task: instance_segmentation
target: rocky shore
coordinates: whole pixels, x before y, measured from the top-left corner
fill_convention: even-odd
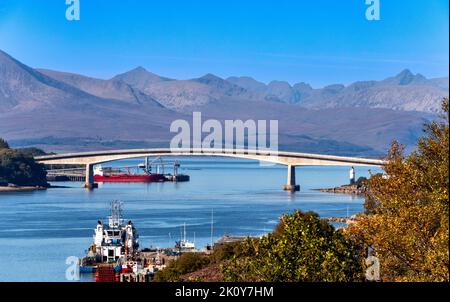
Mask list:
[[[318,191],[330,193],[339,193],[343,194],[360,195],[364,195],[366,191],[366,188],[362,186],[352,185],[342,185],[342,186],[331,188],[325,188],[315,189]]]

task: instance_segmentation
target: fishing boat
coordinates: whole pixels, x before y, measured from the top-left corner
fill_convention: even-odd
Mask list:
[[[184,222],[183,231],[183,235],[181,239],[175,243],[175,248],[181,251],[191,251],[195,250],[195,243],[191,241],[187,240],[186,235],[186,225]]]
[[[139,235],[131,220],[127,222],[122,218],[121,201],[113,201],[111,204],[111,213],[108,219],[108,224],[105,225],[101,220],[98,220],[96,228],[94,230],[93,243],[89,248],[85,257],[80,260],[80,272],[83,273],[101,272],[109,276],[112,268],[117,272],[121,271],[123,265],[138,252],[139,244]]]

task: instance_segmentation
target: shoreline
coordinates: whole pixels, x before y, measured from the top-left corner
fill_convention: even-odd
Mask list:
[[[12,187],[4,186],[0,186],[0,193],[19,192],[25,192],[42,190],[46,190],[47,188],[48,187],[36,186],[22,186]]]
[[[12,187],[6,186],[0,186],[0,194],[3,193],[22,192],[41,191],[49,189],[68,188],[73,188],[70,186],[65,186],[53,185],[49,184],[47,187],[43,186],[10,186]]]

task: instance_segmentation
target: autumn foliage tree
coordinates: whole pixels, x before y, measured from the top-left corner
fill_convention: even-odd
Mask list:
[[[449,160],[449,129],[448,125],[449,103],[448,99],[444,99],[442,103],[442,113],[439,119],[425,126],[425,136],[419,139],[416,150],[412,154],[405,156],[401,145],[394,142],[388,155],[388,162],[384,167],[385,174],[372,177],[368,182],[369,193],[366,199],[366,214],[361,217],[358,222],[347,229],[347,233],[360,245],[365,247],[372,246],[374,250],[374,254],[379,258],[381,278],[385,281],[449,281],[449,198],[448,194],[449,178],[448,170]]]

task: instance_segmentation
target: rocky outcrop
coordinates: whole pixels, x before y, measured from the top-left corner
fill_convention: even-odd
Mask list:
[[[317,189],[318,191],[330,193],[339,193],[343,194],[360,195],[364,195],[366,191],[366,187],[362,186],[352,185],[342,185],[342,186],[331,188],[325,188]]]

